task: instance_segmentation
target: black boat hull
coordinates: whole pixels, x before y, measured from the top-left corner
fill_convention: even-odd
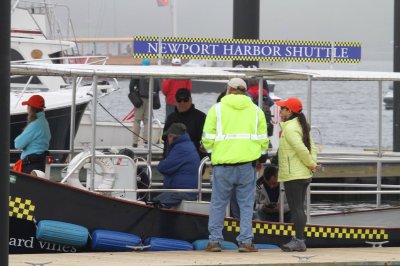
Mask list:
[[[10,254],[17,253],[79,252],[86,252],[91,251],[89,242],[85,247],[78,248],[38,241],[35,236],[36,229],[34,221],[49,220],[60,221],[84,226],[91,232],[96,229],[104,229],[135,234],[143,238],[148,237],[160,237],[177,239],[192,242],[199,239],[208,239],[207,225],[209,216],[205,215],[155,208],[147,205],[104,196],[74,188],[70,186],[23,174],[10,172],[10,250]],[[357,247],[368,246],[365,241],[389,241],[388,246],[400,246],[400,228],[385,228],[308,225],[306,229],[307,247]],[[294,233],[292,224],[253,221],[254,242],[279,245],[288,241]],[[234,242],[240,229],[238,220],[227,218],[225,222],[224,233],[225,240]]]

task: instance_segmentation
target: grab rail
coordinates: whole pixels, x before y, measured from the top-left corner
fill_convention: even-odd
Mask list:
[[[349,195],[353,194],[362,195],[376,195],[389,194],[391,195],[396,194],[400,194],[400,185],[387,185],[376,183],[378,184],[356,184],[352,183],[348,184],[326,183],[311,183],[307,190],[306,201],[306,210],[307,222],[309,222],[311,217],[311,194],[318,195]],[[347,187],[370,188],[376,188],[379,190],[311,190],[312,187],[343,187],[343,188]],[[399,190],[380,190],[383,188],[388,188],[397,189]],[[379,209],[380,205],[377,199],[376,207]]]
[[[198,201],[201,201],[202,199],[202,185],[203,169],[206,164],[206,163],[210,162],[210,158],[206,156],[201,160],[200,165],[198,171]]]
[[[76,170],[81,168],[83,165],[88,163],[91,162],[91,159],[102,158],[117,158],[126,159],[131,163],[135,170],[136,169],[137,171],[137,166],[134,161],[131,157],[125,155],[115,154],[111,155],[101,154],[95,154],[93,157],[93,154],[88,154],[80,159],[78,163],[72,168],[60,182],[61,183],[65,183],[72,175]],[[89,181],[92,183],[92,180]],[[92,179],[92,175],[90,178]]]

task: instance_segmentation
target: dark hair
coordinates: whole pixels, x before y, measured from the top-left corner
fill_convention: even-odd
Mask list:
[[[226,94],[226,90],[222,92],[221,92],[217,99],[217,103],[221,101],[221,100]]]
[[[297,117],[298,117],[300,125],[302,129],[303,135],[303,142],[309,151],[311,151],[310,131],[310,127],[308,123],[307,122],[305,115],[301,112],[300,113],[296,113],[292,112],[292,116],[289,119],[289,120],[294,118]]]
[[[263,176],[266,181],[269,181],[270,180],[272,176],[277,176],[278,172],[278,168],[272,165],[268,165],[270,166],[266,166],[263,173]]]

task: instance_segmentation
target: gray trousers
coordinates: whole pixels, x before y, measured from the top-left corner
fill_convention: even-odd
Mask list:
[[[141,121],[143,121],[143,137],[144,141],[147,141],[148,133],[148,122],[149,114],[148,110],[149,106],[149,99],[145,98],[142,98],[143,103],[141,107],[137,108],[136,108],[134,121],[133,124],[133,144],[138,144],[138,141],[141,129],[140,124]]]
[[[287,200],[291,214],[291,222],[293,222],[296,235],[296,238],[300,239],[304,239],[304,231],[306,223],[306,216],[304,208],[304,204],[308,185],[311,183],[311,178],[307,179],[301,179],[290,181],[284,182],[285,191]]]

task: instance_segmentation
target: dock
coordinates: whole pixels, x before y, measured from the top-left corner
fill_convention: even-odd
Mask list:
[[[105,252],[101,253],[49,254],[31,254],[9,255],[9,265],[14,266],[32,265],[65,266],[77,265],[82,266],[103,266],[116,265],[120,266],[129,265],[222,265],[353,265],[400,265],[400,247],[389,247],[375,248],[369,247],[367,248],[319,248],[309,249],[305,252],[283,252],[277,249],[265,249],[255,253],[240,253],[236,251],[224,251],[219,253],[215,253],[202,251],[174,251],[152,252],[141,251],[113,253]]]

